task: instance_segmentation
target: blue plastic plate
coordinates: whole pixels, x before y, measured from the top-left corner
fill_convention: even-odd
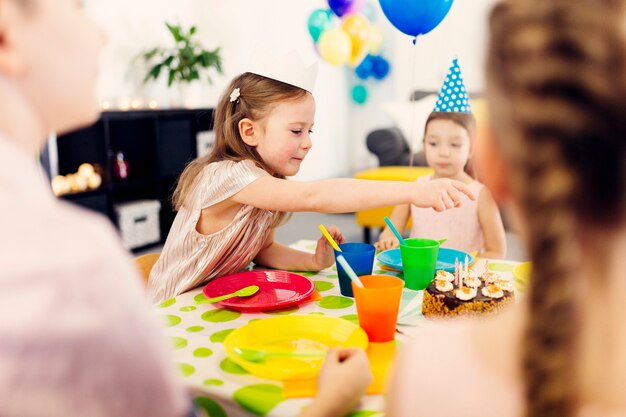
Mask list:
[[[436,266],[436,270],[443,270],[454,273],[455,260],[458,259],[459,263],[464,263],[466,254],[471,265],[474,261],[474,258],[471,254],[458,250],[447,248],[440,248],[439,251]],[[403,270],[400,250],[399,248],[395,248],[379,253],[377,256],[378,261],[382,264],[398,270]]]

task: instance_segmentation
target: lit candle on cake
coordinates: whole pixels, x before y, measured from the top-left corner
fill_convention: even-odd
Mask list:
[[[455,285],[457,285],[460,289],[459,280],[459,266],[458,259],[459,258],[455,259]]]

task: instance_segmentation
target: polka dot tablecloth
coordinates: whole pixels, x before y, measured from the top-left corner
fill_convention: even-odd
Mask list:
[[[288,314],[324,314],[357,322],[355,300],[340,295],[337,272],[334,266],[318,273],[296,272],[313,280],[321,299],[274,312],[247,314],[220,308],[210,304],[197,304],[206,298],[199,288],[166,301],[156,306],[157,313],[161,316],[166,335],[169,339],[179,373],[194,394],[196,405],[211,417],[264,416],[295,416],[310,402],[311,398],[285,399],[281,382],[254,376],[226,357],[222,342],[232,331],[254,320]],[[352,417],[366,417],[382,415],[383,399],[382,395],[368,395],[362,402],[358,410],[348,416]],[[315,247],[314,241],[300,241],[291,246],[300,250],[313,251]],[[405,324],[414,326],[422,324],[424,319],[409,312]],[[415,299],[415,293],[404,293],[401,308],[410,307],[409,302]],[[397,272],[383,271],[378,263],[374,267],[374,274],[398,274]],[[421,304],[411,306],[421,311]]]

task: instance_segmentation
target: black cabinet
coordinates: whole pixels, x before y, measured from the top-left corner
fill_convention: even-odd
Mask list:
[[[81,163],[91,163],[102,177],[102,185],[96,190],[63,195],[62,198],[106,215],[114,224],[118,224],[113,206],[117,204],[146,199],[158,200],[161,204],[160,219],[161,243],[165,239],[175,216],[171,204],[171,196],[178,177],[188,162],[197,156],[196,140],[198,132],[212,130],[213,109],[194,109],[189,110],[136,111],[120,112],[104,112],[96,123],[91,126],[57,137],[58,174],[65,175],[76,172]],[[128,176],[123,180],[116,176],[114,167],[116,155],[121,152],[124,156],[124,160],[128,163]]]

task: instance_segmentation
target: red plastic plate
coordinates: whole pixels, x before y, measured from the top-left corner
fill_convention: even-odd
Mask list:
[[[217,278],[208,283],[202,291],[207,298],[215,297],[231,293],[250,285],[259,285],[259,292],[249,297],[235,297],[216,303],[223,307],[244,312],[254,312],[281,309],[300,303],[311,295],[314,289],[314,285],[312,281],[303,276],[290,272],[275,270],[256,270],[247,271]]]

